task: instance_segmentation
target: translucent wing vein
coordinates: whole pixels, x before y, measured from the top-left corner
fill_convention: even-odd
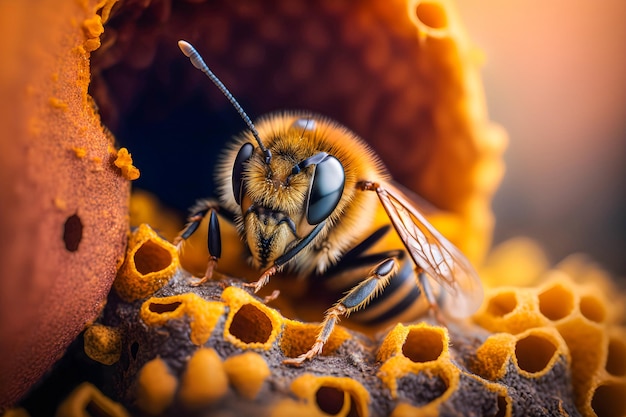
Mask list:
[[[401,192],[389,183],[378,187],[376,191],[380,200],[397,232],[414,262],[420,268],[444,290],[439,297],[440,307],[449,315],[455,317],[466,317],[474,313],[482,303],[483,291],[479,277],[466,257],[455,246],[439,233]]]

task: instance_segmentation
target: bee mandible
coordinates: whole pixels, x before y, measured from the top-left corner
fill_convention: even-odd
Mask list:
[[[249,253],[248,260],[252,267],[261,272],[257,281],[245,285],[257,292],[266,285],[272,276],[283,270],[344,292],[340,299],[326,311],[315,342],[308,352],[283,362],[297,366],[319,354],[340,318],[369,307],[360,313],[365,324],[387,320],[406,321],[417,319],[419,300],[424,300],[437,317],[463,318],[472,314],[481,305],[483,294],[480,279],[467,258],[429,223],[413,201],[393,182],[379,158],[357,135],[338,123],[323,116],[306,112],[281,112],[262,117],[255,125],[229,91],[210,70],[194,47],[184,40],[177,44],[194,66],[204,72],[231,102],[249,128],[235,139],[225,152],[217,171],[218,199],[199,201],[175,242],[179,246],[197,230],[202,220],[208,217],[208,242],[209,260],[205,275],[198,284],[210,279],[222,256],[220,222],[233,221]]]

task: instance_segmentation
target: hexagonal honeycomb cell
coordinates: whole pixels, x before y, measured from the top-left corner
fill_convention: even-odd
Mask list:
[[[174,246],[162,238],[148,225],[142,223],[132,234],[129,240],[125,260],[118,272],[116,279],[113,284],[114,289],[124,299],[132,301],[150,296],[170,279],[179,266],[178,253]]]
[[[283,353],[287,358],[294,358],[307,352],[316,340],[319,330],[319,325],[312,323],[305,323],[293,320],[286,320],[281,339],[280,346]],[[333,332],[324,346],[320,355],[329,355],[336,351],[347,339],[352,337],[343,327],[338,327]]]
[[[206,343],[217,323],[224,311],[224,307],[223,303],[207,301],[195,294],[191,293],[187,293],[166,297],[153,297],[145,301],[142,305],[140,311],[140,317],[145,324],[149,326],[162,326],[173,320],[180,320],[185,318],[189,321],[190,331],[190,338],[193,343],[200,346]]]
[[[228,287],[223,291],[222,298],[229,306],[229,311],[224,328],[224,339],[243,349],[263,349],[267,350],[273,346],[282,327],[283,318],[274,310],[269,308],[259,301],[250,296],[246,291],[235,287]]]
[[[565,358],[569,362],[569,352],[564,342],[558,333],[551,328],[534,328],[516,336],[513,364],[514,363],[521,374],[530,377],[540,377],[554,367],[556,362],[561,358]]]
[[[557,282],[542,289],[538,295],[539,309],[542,315],[552,321],[557,321],[566,317],[571,314],[574,308],[574,295],[569,288],[562,283]],[[581,306],[583,304],[581,300]]]

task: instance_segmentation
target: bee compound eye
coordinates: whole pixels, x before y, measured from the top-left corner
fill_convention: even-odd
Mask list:
[[[328,156],[316,165],[309,191],[306,206],[306,214],[307,222],[312,225],[318,224],[328,217],[336,207],[342,195],[345,182],[345,174],[342,164],[334,156]]]
[[[233,192],[235,200],[237,204],[241,204],[242,197],[243,191],[243,182],[244,164],[252,157],[254,150],[254,146],[250,143],[245,143],[238,152],[234,163],[232,175],[232,180]]]

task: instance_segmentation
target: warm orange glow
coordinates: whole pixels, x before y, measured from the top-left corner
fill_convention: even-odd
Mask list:
[[[487,100],[492,118],[506,127],[510,135],[510,145],[505,157],[508,170],[494,204],[497,218],[496,240],[521,234],[532,236],[544,244],[556,260],[574,251],[590,253],[602,263],[623,274],[626,270],[623,253],[626,246],[626,233],[624,229],[626,132],[626,58],[623,41],[626,37],[626,2],[619,0],[603,0],[601,8],[594,2],[572,2],[561,0],[544,3],[522,0],[505,1],[481,0],[472,2],[456,1],[471,39],[484,50],[487,60],[483,70]]]

